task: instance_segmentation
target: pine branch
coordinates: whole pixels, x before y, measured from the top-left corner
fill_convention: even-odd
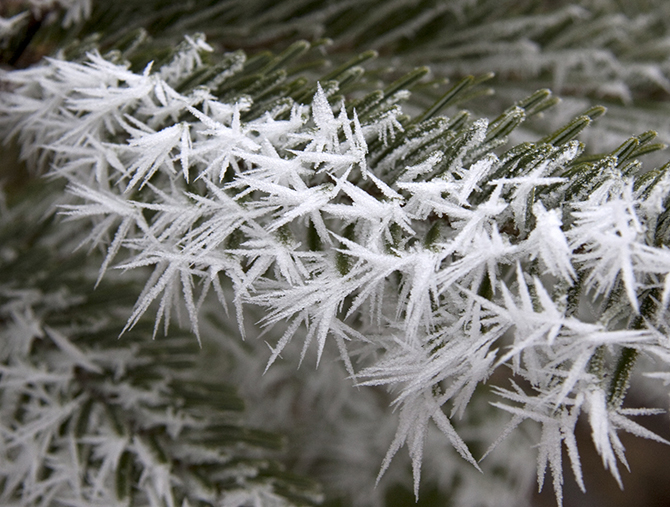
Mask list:
[[[645,173],[640,158],[665,147],[648,128],[603,154],[601,142],[589,151],[582,140],[601,120],[606,108],[590,106],[552,131],[519,143],[514,138],[531,117],[548,112],[558,101],[546,87],[549,83],[582,96],[614,96],[602,83],[616,84],[619,98],[649,98],[668,86],[654,55],[643,69],[629,51],[660,25],[635,13],[612,15],[613,5],[547,9],[543,2],[526,2],[499,16],[504,5],[487,2],[413,3],[406,19],[395,16],[409,2],[389,2],[365,17],[358,14],[368,3],[337,2],[327,8],[297,1],[268,6],[260,0],[239,11],[210,5],[160,7],[153,14],[131,1],[121,8],[117,22],[135,13],[155,39],[147,40],[136,24],[118,37],[72,44],[65,58],[51,58],[30,69],[3,72],[0,129],[21,145],[22,156],[35,171],[49,166],[49,176],[67,181],[70,200],[60,210],[78,220],[89,245],[107,249],[97,280],[103,284],[111,266],[139,272],[153,268],[123,330],[129,336],[155,311],[154,337],[162,324],[166,335],[174,313],[185,308],[193,333],[200,339],[200,314],[212,287],[225,307],[232,302],[242,336],[250,326],[244,322],[246,306],[262,314],[257,326],[277,332],[267,355],[267,372],[301,339],[298,363],[313,354],[318,365],[332,343],[349,375],[360,386],[386,386],[399,410],[398,428],[381,466],[384,473],[403,444],[409,448],[417,497],[425,442],[437,430],[477,470],[478,464],[456,420],[477,407],[477,391],[493,376],[522,378],[523,386],[492,388],[505,401],[494,406],[513,415],[504,436],[528,418],[542,426],[537,473],[541,487],[549,465],[559,505],[562,501],[562,448],[565,444],[574,474],[583,487],[574,429],[579,414],[586,413],[602,463],[621,484],[616,462],[626,463],[618,430],[665,442],[628,418],[635,414],[622,407],[637,355],[648,353],[667,369],[667,303],[670,296],[670,259],[667,248],[668,165]],[[374,46],[384,62],[388,52],[456,75],[467,68],[482,75],[464,77],[416,113],[409,113],[431,95],[425,69],[398,68],[406,73],[381,90],[374,85],[379,72],[362,66],[378,53],[364,50],[328,72],[317,70],[323,43],[295,42],[280,53],[220,53],[215,46],[227,37],[208,25],[211,19],[236,24],[240,45],[280,45],[292,38],[298,21],[336,35],[334,48]],[[514,84],[515,101],[499,115],[473,114],[456,107],[488,93],[481,83],[501,84],[487,73],[501,47],[523,56],[496,70],[524,78],[539,91]],[[97,366],[61,335],[49,335],[79,368],[97,374]],[[213,36],[189,35],[167,52],[156,46],[196,22]],[[428,33],[448,33],[449,59],[442,61],[443,40]],[[90,34],[104,12],[96,11],[81,31]],[[576,309],[589,305],[596,319],[588,321]],[[643,86],[633,76],[646,75]]]
[[[52,216],[40,225],[30,219],[31,200],[23,200],[1,214],[0,236],[3,246],[0,289],[2,352],[0,391],[3,417],[2,458],[3,505],[128,505],[244,505],[251,501],[268,505],[314,505],[322,500],[317,485],[289,472],[270,457],[286,445],[280,436],[246,426],[242,414],[245,405],[232,388],[199,374],[200,348],[188,335],[174,333],[157,341],[148,340],[152,324],[140,319],[133,331],[118,339],[120,329],[114,315],[132,302],[133,282],[103,281],[94,292],[90,292],[92,258],[68,254],[63,240],[72,229]],[[53,199],[55,189],[47,187],[38,191],[47,203]]]

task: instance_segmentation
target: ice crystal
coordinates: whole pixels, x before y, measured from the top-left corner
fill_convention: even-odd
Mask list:
[[[257,95],[241,93],[235,76],[245,70],[245,58],[225,54],[218,75],[199,82],[214,51],[202,35],[187,36],[169,60],[133,70],[132,65],[93,50],[75,62],[53,57],[32,69],[1,72],[0,125],[7,137],[21,142],[22,156],[36,166],[49,164],[49,177],[66,179],[69,201],[60,206],[61,213],[91,225],[81,245],[107,250],[96,280],[101,284],[112,268],[149,274],[122,332],[129,333],[154,314],[154,337],[184,312],[200,344],[203,307],[212,288],[226,311],[232,303],[242,337],[252,325],[278,330],[265,357],[265,373],[270,376],[286,355],[299,364],[309,357],[322,369],[330,346],[338,353],[345,371],[358,386],[385,386],[397,411],[397,426],[377,476],[379,481],[402,446],[408,447],[417,496],[426,442],[438,433],[477,471],[481,467],[460,433],[479,388],[494,374],[517,376],[511,387],[492,388],[501,399],[492,406],[513,416],[494,448],[527,418],[539,424],[537,474],[540,487],[549,468],[559,505],[562,501],[563,445],[579,485],[584,487],[574,428],[580,413],[587,414],[594,445],[605,466],[621,485],[617,462],[626,463],[618,431],[664,441],[628,418],[634,414],[622,406],[635,356],[647,351],[667,368],[667,304],[670,297],[670,259],[667,247],[667,167],[640,176],[637,157],[654,136],[646,133],[630,139],[613,152],[589,158],[575,137],[604,110],[594,107],[543,139],[506,148],[506,136],[551,95],[546,89],[516,103],[494,121],[458,113],[452,118],[432,117],[439,107],[409,121],[397,102],[408,94],[394,89],[349,103],[338,94],[339,81],[327,78],[291,97],[286,89],[269,101],[274,84]],[[139,435],[116,440],[98,435],[89,438],[100,466],[92,479],[94,497],[127,452],[132,452],[142,471],[139,481],[150,503],[172,505],[172,471]],[[28,438],[43,447],[16,451],[21,468],[8,485],[11,493],[21,481],[37,489],[29,458],[58,436],[52,430],[77,411],[76,399],[65,405],[28,406],[25,426],[10,430],[9,448]],[[12,304],[3,308],[24,341],[51,340],[59,369],[100,375],[102,366],[57,329],[41,325],[26,307]],[[565,8],[548,17],[525,17],[516,23],[497,21],[454,35],[453,44],[474,40],[490,29],[501,40],[527,31],[530,38],[557,24],[588,16],[582,8]],[[537,51],[534,74],[554,65],[557,85],[586,61],[611,68],[617,64],[606,54],[588,55],[566,51],[561,60]],[[158,405],[164,384],[148,393],[130,386],[103,385],[100,392],[125,400],[125,408]],[[230,493],[223,505],[283,503],[265,483]],[[179,437],[194,420],[174,412],[161,420],[170,436]],[[2,367],[4,384],[43,373],[13,365]],[[420,29],[427,17],[378,39],[378,43]],[[474,83],[467,77],[440,100],[447,103]],[[489,41],[467,47],[488,54],[503,48]],[[523,54],[533,53],[534,42],[508,43]],[[244,322],[247,306],[258,312],[258,322]],[[59,390],[68,376],[47,378]],[[589,307],[595,318],[585,318],[579,307]],[[234,470],[235,480],[243,482],[244,469]],[[65,465],[53,468],[66,476]]]

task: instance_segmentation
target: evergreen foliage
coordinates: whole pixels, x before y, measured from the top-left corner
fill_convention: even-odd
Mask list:
[[[641,159],[662,150],[668,133],[660,101],[669,91],[666,2],[647,0],[633,9],[613,1],[342,1],[42,2],[9,2],[0,27],[3,60],[10,66],[0,74],[0,132],[17,147],[32,176],[47,175],[43,195],[25,191],[33,186],[15,178],[8,188],[19,196],[2,209],[2,366],[0,382],[5,504],[20,505],[302,505],[321,501],[315,484],[285,472],[277,460],[321,480],[327,493],[347,504],[379,505],[394,485],[408,483],[399,449],[407,446],[415,497],[424,478],[455,505],[519,505],[527,495],[534,452],[540,489],[549,468],[558,504],[562,504],[563,448],[579,486],[584,487],[574,425],[585,417],[604,467],[622,484],[618,464],[627,466],[620,431],[668,443],[632,419],[659,410],[626,408],[626,394],[640,357],[651,378],[667,379],[670,287],[669,165],[643,167]],[[277,437],[252,426],[271,419],[291,444],[283,459]],[[571,96],[567,119],[549,87]],[[226,372],[200,358],[201,347],[220,358]],[[243,419],[242,406],[230,383],[251,403]],[[613,145],[624,121],[628,137]],[[193,338],[173,325],[187,321]],[[271,350],[258,345],[261,331]],[[331,442],[313,426],[327,428]]]
[[[0,499],[3,505],[77,505],[82,506],[163,505],[314,505],[322,500],[318,487],[309,480],[288,473],[272,457],[286,444],[280,436],[244,425],[240,414],[245,406],[232,387],[197,373],[203,362],[201,350],[188,334],[172,333],[159,342],[147,340],[152,324],[143,319],[119,341],[118,319],[131,307],[135,283],[117,280],[104,281],[91,292],[91,261],[83,254],[72,255],[72,237],[64,236],[53,216],[53,189],[32,188],[29,196],[3,212],[0,234],[2,249],[0,293],[0,316],[2,320],[2,470],[3,490]]]

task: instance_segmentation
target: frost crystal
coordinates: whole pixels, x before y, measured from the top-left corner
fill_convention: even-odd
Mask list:
[[[540,488],[549,467],[559,505],[562,501],[562,446],[581,488],[583,481],[574,429],[579,413],[587,413],[594,444],[606,467],[621,484],[616,461],[626,464],[618,430],[662,441],[630,419],[622,405],[636,354],[649,351],[667,368],[667,304],[670,299],[670,254],[667,248],[667,168],[637,180],[631,175],[636,149],[654,136],[640,135],[610,154],[582,159],[583,146],[573,138],[601,112],[594,108],[544,139],[504,149],[505,137],[550,93],[543,90],[511,107],[498,120],[472,119],[466,114],[406,121],[397,102],[405,93],[372,94],[351,107],[337,95],[337,81],[318,82],[303,101],[283,95],[267,103],[264,94],[216,93],[244,69],[244,58],[226,55],[228,66],[200,87],[189,84],[207,71],[203,55],[215,52],[202,35],[187,37],[170,61],[138,70],[93,51],[76,63],[52,57],[33,69],[3,73],[0,126],[8,137],[20,140],[24,158],[51,168],[48,175],[66,179],[70,200],[59,207],[63,215],[91,223],[83,244],[107,250],[97,278],[100,284],[112,267],[149,274],[122,333],[130,333],[152,313],[155,337],[184,312],[193,332],[201,341],[202,314],[212,288],[227,312],[231,302],[242,337],[254,325],[279,330],[270,344],[265,370],[269,377],[287,355],[299,363],[310,357],[321,369],[330,347],[339,354],[343,367],[358,386],[386,386],[398,413],[398,425],[381,465],[379,481],[401,447],[408,446],[417,496],[426,443],[438,433],[477,471],[482,466],[467,447],[468,411],[478,403],[476,392],[493,374],[517,376],[511,387],[492,388],[502,400],[492,405],[513,416],[497,445],[527,418],[541,427],[537,469]],[[89,439],[100,465],[90,480],[96,498],[126,452],[132,452],[143,470],[139,482],[151,504],[173,505],[174,472],[139,435],[122,437],[99,433]],[[8,492],[36,476],[26,463],[58,436],[52,431],[78,409],[74,400],[68,404],[32,407],[30,424],[9,430],[7,444],[24,468],[11,476]],[[62,371],[101,375],[102,368],[61,331],[39,324],[28,307],[6,306],[3,310],[25,341],[52,340]],[[231,492],[221,505],[284,504],[267,483]],[[167,379],[152,391],[106,383],[102,391],[151,408],[158,404]],[[170,435],[179,436],[194,420],[173,412],[161,420]],[[37,373],[21,364],[2,367],[2,383]],[[493,25],[498,34],[522,32],[530,25]],[[574,55],[561,61],[557,77],[579,63]],[[255,308],[262,317],[252,324],[244,322],[246,307]],[[559,12],[561,19],[583,16],[579,8]],[[61,390],[70,376],[47,379]],[[487,26],[459,36],[475,39]],[[26,438],[35,441],[34,450],[18,446]],[[587,320],[579,308],[588,308],[596,318]],[[242,468],[230,480],[245,482]],[[540,61],[538,69],[559,63]],[[290,352],[298,340],[300,353]]]

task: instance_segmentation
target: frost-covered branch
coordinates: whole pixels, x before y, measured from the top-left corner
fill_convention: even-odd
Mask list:
[[[141,43],[125,56],[88,51],[77,62],[53,57],[28,70],[4,71],[0,76],[6,90],[0,95],[0,129],[20,144],[23,158],[36,168],[49,166],[48,176],[66,180],[70,200],[59,209],[87,230],[83,244],[106,251],[97,278],[101,284],[112,267],[149,274],[122,333],[130,333],[153,313],[155,336],[184,311],[199,341],[203,309],[212,288],[226,312],[232,304],[242,337],[254,326],[271,331],[265,371],[270,373],[299,340],[296,364],[312,357],[318,366],[329,348],[336,350],[348,374],[358,386],[385,386],[398,410],[398,427],[380,467],[385,472],[399,448],[408,445],[417,496],[425,442],[436,430],[475,470],[480,466],[461,433],[479,387],[503,398],[493,406],[513,415],[503,438],[526,419],[541,425],[538,467],[540,487],[548,464],[559,504],[561,500],[563,444],[579,484],[583,484],[574,428],[580,413],[587,414],[596,450],[619,483],[618,461],[626,465],[618,430],[665,442],[629,419],[636,414],[622,406],[637,355],[647,353],[666,370],[670,276],[667,166],[642,173],[640,156],[660,148],[650,131],[632,137],[608,154],[588,155],[578,136],[605,112],[593,106],[554,132],[533,141],[512,145],[507,137],[527,119],[556,103],[546,88],[519,100],[493,120],[452,109],[448,118],[437,113],[477,93],[478,78],[464,78],[418,116],[405,114],[400,104],[423,77],[423,71],[410,73],[388,88],[349,98],[345,86],[365,72],[358,65],[368,54],[315,82],[301,76],[289,81],[284,62],[311,48],[304,42],[276,58],[247,59],[243,53],[218,54],[202,35],[188,36],[170,58],[136,67],[132,62]],[[515,23],[491,23],[456,35],[465,42],[488,29],[509,37],[528,28],[530,18]],[[52,342],[69,351],[70,361],[87,371],[98,367],[52,332]],[[574,7],[543,19],[537,31],[587,14]],[[487,381],[513,375],[516,382],[489,388]],[[263,315],[257,322],[245,322],[246,307]],[[138,443],[137,456],[147,455]]]

